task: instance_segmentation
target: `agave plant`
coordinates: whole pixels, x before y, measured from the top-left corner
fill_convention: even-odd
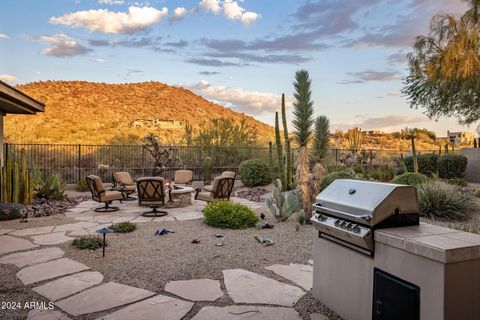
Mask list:
[[[279,221],[286,221],[293,213],[298,212],[303,212],[300,201],[298,191],[294,190],[283,192],[281,192],[282,188],[281,182],[278,178],[272,194],[272,196],[266,199],[266,204],[269,209],[274,217]]]

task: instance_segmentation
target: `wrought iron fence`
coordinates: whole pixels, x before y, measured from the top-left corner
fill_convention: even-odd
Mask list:
[[[168,179],[173,179],[174,171],[180,168],[175,167],[160,169],[154,167],[154,160],[143,145],[84,145],[62,144],[12,144],[6,143],[4,147],[4,159],[14,158],[18,156],[23,148],[30,164],[41,171],[43,177],[59,172],[66,183],[75,183],[80,179],[90,174],[100,175],[104,181],[111,182],[112,174],[117,171],[129,171],[134,178],[156,174],[160,174]],[[209,156],[213,161],[212,175],[217,176],[223,171],[228,170],[237,172],[241,162],[248,159],[260,159],[266,161],[270,160],[270,148],[248,147],[223,147],[207,148],[191,146],[173,146],[176,155],[182,162],[181,168],[192,170],[194,174],[194,179],[202,180],[202,161]],[[409,151],[389,150],[363,150],[353,153],[349,150],[339,149],[331,149],[326,162],[332,165],[357,164],[364,166],[391,165],[397,165],[400,155],[407,155]],[[272,153],[273,162],[277,163],[275,148]],[[435,151],[421,151],[418,153],[439,153]],[[296,150],[292,150],[293,156]]]

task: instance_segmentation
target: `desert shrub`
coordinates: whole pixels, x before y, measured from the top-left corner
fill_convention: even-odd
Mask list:
[[[0,221],[4,221],[22,218],[26,218],[27,214],[27,209],[24,205],[15,203],[0,203]]]
[[[328,173],[338,172],[343,171],[347,171],[349,168],[347,166],[341,165],[328,165],[326,168]]]
[[[408,172],[396,177],[395,178],[391,180],[391,183],[399,184],[416,186],[422,183],[423,183],[427,182],[428,178],[424,175],[422,174],[418,174],[410,172]]]
[[[204,221],[207,225],[220,228],[241,229],[255,226],[259,219],[256,214],[247,207],[246,206],[228,201],[214,201],[206,206],[203,211],[204,217]]]
[[[67,197],[63,190],[66,184],[62,182],[60,174],[56,173],[48,176],[43,185],[38,191],[36,195],[37,197],[55,200],[63,200]]]
[[[468,184],[464,179],[458,178],[453,178],[451,179],[447,179],[445,182],[451,185],[460,186],[464,186],[462,187],[468,186]]]
[[[477,234],[480,234],[480,225],[479,225],[472,223],[462,223],[458,224],[456,223],[452,223],[448,225],[449,228],[461,231],[466,232]]]
[[[371,180],[371,179],[384,182],[390,181],[394,178],[395,174],[393,173],[395,173],[393,168],[389,166],[382,166],[380,167],[376,167],[372,168],[367,172],[365,173],[364,177],[367,179]]]
[[[326,175],[323,179],[321,183],[321,190],[323,190],[329,186],[332,182],[338,179],[354,179],[354,177],[351,173],[344,171],[340,171],[336,172],[333,172]]]
[[[440,178],[445,179],[460,178],[464,178],[465,173],[468,161],[466,157],[462,155],[456,155],[450,154],[452,155],[446,155],[439,157],[438,162],[438,173]]]
[[[429,218],[437,218],[451,220],[464,220],[470,217],[471,213],[476,207],[476,203],[474,198],[472,195],[462,192],[453,186],[438,180],[431,180],[417,186],[418,192],[418,201],[420,213]]]
[[[75,187],[75,190],[81,192],[88,191],[89,189],[87,183],[85,179],[80,179],[77,183]]]
[[[239,167],[239,173],[241,180],[244,185],[248,187],[263,186],[270,184],[272,181],[272,174],[271,169],[267,163],[263,161],[259,160],[251,159],[253,160],[247,160],[242,162]]]
[[[477,188],[474,192],[474,196],[480,198],[480,187],[478,190]]]
[[[114,232],[119,233],[126,233],[134,231],[136,228],[136,224],[127,221],[119,223],[109,226],[110,230],[111,228]]]
[[[429,176],[436,173],[438,168],[438,160],[439,156],[437,154],[430,153],[426,154],[421,154],[417,156],[418,167],[419,169],[419,173]],[[409,172],[414,172],[413,165],[413,156],[409,156],[404,159],[407,168]]]
[[[83,236],[78,239],[75,239],[71,244],[79,249],[82,249],[95,250],[103,247],[103,239],[97,236]]]

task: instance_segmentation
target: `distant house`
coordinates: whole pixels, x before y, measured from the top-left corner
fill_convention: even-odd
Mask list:
[[[170,128],[181,127],[183,122],[176,120],[154,119],[137,119],[131,122],[131,127],[135,128],[152,127]]]
[[[370,130],[366,131],[362,131],[362,133],[368,136],[380,136],[384,134],[383,131],[377,130]]]
[[[447,131],[447,138],[450,143],[454,146],[460,145],[463,144],[473,144],[474,138],[475,140],[475,135],[474,133],[469,131],[453,132]]]

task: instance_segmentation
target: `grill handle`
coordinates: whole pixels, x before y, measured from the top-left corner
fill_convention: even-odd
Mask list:
[[[354,219],[360,219],[366,221],[370,221],[372,217],[370,217],[372,216],[367,214],[363,215],[356,215],[338,210],[333,209],[325,207],[322,206],[318,204],[314,204],[314,208],[315,208],[328,214],[339,215]]]

